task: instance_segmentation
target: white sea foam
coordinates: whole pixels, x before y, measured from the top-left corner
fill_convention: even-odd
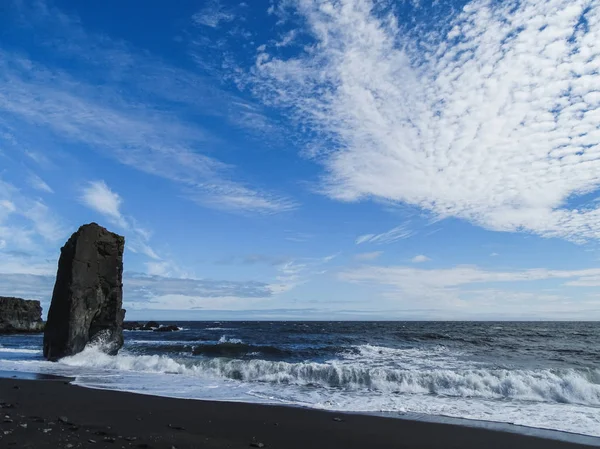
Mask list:
[[[237,344],[241,344],[244,342],[240,339],[235,338],[231,338],[225,335],[224,335],[219,339],[219,343],[226,343]]]
[[[118,356],[109,356],[90,346],[81,353],[53,363],[36,360],[0,360],[0,369],[41,372],[75,376],[78,384],[96,388],[105,388],[176,397],[294,404],[324,409],[344,411],[414,413],[503,422],[600,436],[600,371],[596,369],[526,370],[491,369],[477,364],[462,364],[463,370],[453,367],[453,355],[458,361],[461,356],[442,346],[426,349],[395,349],[364,345],[335,360],[319,363],[192,357],[172,357],[156,355],[135,355],[122,350]],[[401,361],[385,366],[385,358]],[[223,342],[231,343],[232,339],[224,338]]]
[[[220,378],[251,383],[267,383],[342,389],[348,391],[370,391],[400,394],[436,395],[449,397],[493,399],[512,399],[530,401],[600,406],[600,370],[587,369],[537,370],[516,370],[475,368],[460,370],[438,369],[421,370],[374,367],[364,363],[358,364],[341,363],[337,360],[324,363],[308,362],[293,363],[280,361],[244,360],[221,358],[177,360],[166,356],[152,355],[134,355],[123,353],[116,356],[109,356],[89,346],[80,354],[62,359],[60,363],[71,366],[155,373],[172,373],[209,378]]]
[[[14,348],[12,348],[0,347],[0,352],[3,353],[12,353],[19,354],[17,353],[28,354],[41,354],[42,352],[41,350],[37,349]]]
[[[183,346],[188,345],[190,346],[198,343],[194,341],[176,340],[126,340],[126,346],[149,346],[172,345],[181,345]]]
[[[392,367],[410,370],[420,370],[432,368],[458,369],[473,368],[480,366],[482,364],[466,359],[461,352],[455,350],[451,351],[444,345],[438,345],[426,348],[392,348],[367,344],[352,347],[340,354],[342,363],[345,362],[364,365],[370,367]]]

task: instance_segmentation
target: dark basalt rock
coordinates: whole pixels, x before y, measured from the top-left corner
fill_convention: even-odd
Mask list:
[[[154,321],[150,321],[144,326],[147,328],[153,329],[161,327],[160,326],[160,324]]]
[[[124,322],[123,327],[124,330],[130,330],[128,331],[138,330],[142,328],[143,326],[141,323],[137,322]]]
[[[39,301],[29,300],[11,297],[0,297],[0,334],[13,333],[30,333],[43,332],[44,326],[41,316],[42,312],[42,308]]]
[[[44,356],[51,361],[81,352],[88,342],[98,343],[103,350],[110,354],[116,354],[123,344],[123,321],[125,312],[122,308],[122,286],[124,237],[112,233],[95,223],[83,226],[72,236],[61,250],[56,281],[44,334]]]

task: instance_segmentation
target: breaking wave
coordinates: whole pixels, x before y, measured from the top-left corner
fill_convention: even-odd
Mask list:
[[[253,383],[284,384],[350,391],[373,391],[391,394],[415,394],[451,397],[494,399],[512,399],[526,401],[593,405],[600,406],[600,370],[588,368],[576,369],[558,369],[522,370],[472,368],[460,370],[440,369],[393,369],[339,361],[290,363],[282,361],[248,360],[221,358],[176,359],[160,355],[134,355],[123,353],[116,356],[109,356],[92,347],[88,347],[82,353],[60,360],[65,365],[110,370],[177,374],[207,378],[218,378]],[[217,346],[247,345],[240,343],[225,343]]]
[[[34,354],[41,354],[42,352],[41,350],[37,349],[12,348],[0,347],[0,352],[5,353],[13,353]]]

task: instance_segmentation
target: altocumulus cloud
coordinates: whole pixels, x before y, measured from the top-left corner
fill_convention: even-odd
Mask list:
[[[433,213],[437,218],[458,217],[492,230],[533,232],[544,237],[562,237],[577,242],[600,237],[600,210],[592,202],[573,205],[578,196],[596,191],[600,184],[600,3],[592,0],[472,1],[460,11],[431,16],[425,24],[403,26],[400,15],[369,0],[326,1],[290,0],[278,11],[300,19],[295,22],[307,40],[294,51],[281,52],[274,46],[260,47],[254,71],[255,92],[268,103],[286,108],[299,121],[325,137],[331,149],[319,155],[326,169],[323,191],[330,197],[347,202],[370,198],[413,204]]]

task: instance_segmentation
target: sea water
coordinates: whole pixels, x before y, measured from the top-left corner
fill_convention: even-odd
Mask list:
[[[92,346],[77,355],[53,363],[42,360],[42,335],[0,336],[0,369],[72,376],[78,385],[173,397],[285,404],[329,410],[357,412],[388,412],[397,416],[453,417],[513,424],[600,437],[600,324],[583,322],[208,322],[178,322],[179,332],[125,331],[125,347],[115,356],[107,356]]]

